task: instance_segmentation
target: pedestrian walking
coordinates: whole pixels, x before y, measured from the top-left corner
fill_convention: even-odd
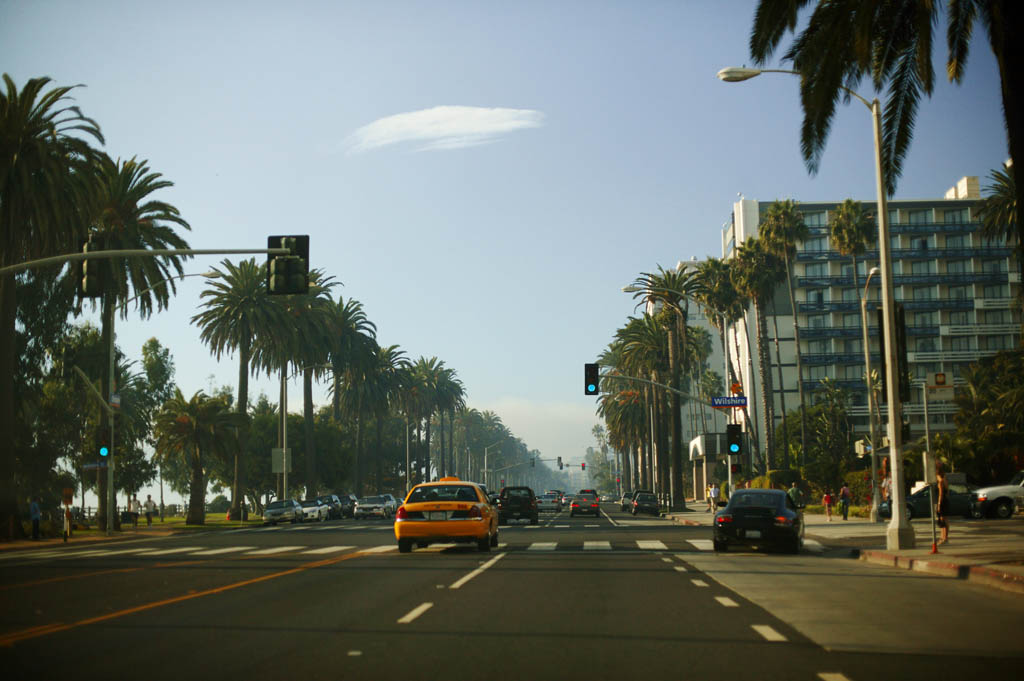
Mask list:
[[[151,495],[147,495],[147,499],[143,506],[147,522],[147,527],[152,525],[152,520],[153,516],[156,511],[156,502],[153,500]]]
[[[839,505],[842,515],[844,521],[848,520],[848,514],[851,497],[851,492],[847,485],[844,483],[839,493]]]
[[[134,493],[129,505],[129,509],[131,514],[133,524],[133,528],[137,529],[139,517],[141,512],[141,504],[137,498],[138,497]]]
[[[824,507],[827,519],[827,522],[831,522],[832,518],[832,513],[833,497],[830,491],[827,488],[822,498],[822,504]]]
[[[711,490],[712,485],[708,484],[706,487],[705,496],[707,504],[706,512],[710,512],[714,509],[712,507]]]
[[[713,482],[710,489],[709,496],[711,504],[712,510],[713,511],[717,509],[717,506],[719,494],[719,488],[717,483]]]
[[[32,526],[32,540],[40,540],[40,531],[41,509],[39,503],[41,501],[41,497],[34,497],[30,503],[30,514]]]
[[[795,480],[791,485],[790,489],[787,491],[787,495],[796,508],[801,508],[803,505],[803,493]]]
[[[66,543],[71,535],[73,522],[70,506],[66,505],[64,512],[63,541]]]
[[[937,524],[941,529],[941,538],[938,544],[944,544],[948,542],[949,526],[947,517],[949,506],[948,480],[942,463],[937,461],[935,466],[936,470],[936,485],[938,492],[938,498],[936,512],[937,520]]]

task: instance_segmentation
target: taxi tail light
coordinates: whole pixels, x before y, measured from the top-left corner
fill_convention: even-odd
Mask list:
[[[405,520],[408,518],[408,514],[404,506],[400,506],[397,511],[395,515],[396,520]]]
[[[789,526],[793,524],[793,520],[784,516],[776,516],[774,519],[774,524],[777,526]]]
[[[729,523],[733,522],[733,517],[730,515],[724,514],[716,517],[716,522],[720,524],[725,523]]]
[[[468,514],[470,518],[477,519],[482,518],[482,513],[481,509],[477,506],[472,506],[469,510]]]
[[[597,506],[598,508],[598,503],[594,503],[592,504],[591,505],[591,506],[596,508]]]

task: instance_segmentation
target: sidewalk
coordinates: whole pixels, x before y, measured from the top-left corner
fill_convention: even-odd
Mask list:
[[[24,539],[7,542],[0,542],[0,553],[10,551],[36,549],[51,549],[63,546],[72,547],[104,542],[118,542],[127,540],[169,536],[176,532],[166,529],[160,529],[155,521],[153,527],[146,527],[142,525],[137,529],[125,528],[121,531],[112,533],[108,538],[104,533],[94,532],[75,532],[65,544],[62,537],[52,538],[41,538],[40,540]]]
[[[862,547],[853,549],[861,560],[871,564],[908,569],[936,575],[958,578],[1024,595],[1024,537],[1021,533],[1024,521],[1019,515],[1012,520],[973,520],[951,519],[950,541],[931,554],[931,525],[929,519],[913,520],[911,524],[915,532],[915,548],[889,551],[886,547],[886,533],[888,521],[872,523],[862,518],[851,518],[845,521],[835,515],[829,523],[823,514],[807,514],[805,518],[805,535],[827,545],[858,544]],[[669,514],[664,516],[677,524],[712,527],[713,515],[698,503],[691,504],[692,512]]]

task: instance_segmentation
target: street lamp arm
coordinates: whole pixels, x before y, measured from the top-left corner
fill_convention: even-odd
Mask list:
[[[727,67],[722,69],[717,73],[717,77],[725,82],[741,82],[755,77],[763,73],[780,73],[801,76],[803,75],[798,71],[785,69],[755,69],[743,67]],[[872,103],[862,96],[853,90],[842,85],[836,86],[861,102],[870,110],[872,110]]]
[[[644,378],[620,374],[603,373],[598,375],[603,378],[629,380],[642,382],[653,385],[678,394],[689,399],[700,402],[700,398],[693,396],[687,392],[675,389],[667,385]]]
[[[25,262],[0,268],[0,275],[14,274],[32,268],[78,261],[108,259],[119,257],[194,255],[223,255],[248,254],[289,255],[292,251],[282,248],[262,249],[127,249],[94,251],[59,255]]]

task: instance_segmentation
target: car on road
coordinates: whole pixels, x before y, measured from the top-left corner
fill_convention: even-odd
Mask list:
[[[976,486],[962,483],[949,483],[949,516],[981,517],[980,513],[975,514],[972,510]],[[929,490],[927,486],[907,496],[906,501],[908,519],[930,517],[932,501],[929,494]],[[891,512],[890,501],[879,501],[879,516],[885,518],[891,518]],[[934,502],[937,503],[937,495]]]
[[[569,507],[571,503],[573,496],[567,492],[564,492],[561,497],[561,503],[563,508]]]
[[[477,484],[461,481],[458,477],[448,476],[436,482],[422,483],[414,487],[399,507],[395,517],[394,530],[400,553],[409,553],[414,545],[422,549],[432,543],[475,543],[479,551],[486,552],[498,545],[498,511],[489,502],[483,489]]]
[[[305,514],[301,506],[295,499],[274,500],[265,507],[263,516],[265,524],[275,525],[279,522],[289,522],[293,523],[300,522]]]
[[[356,503],[354,513],[354,517],[358,519],[378,517],[387,519],[392,516],[388,508],[386,499],[381,496],[370,496],[361,498]]]
[[[317,499],[308,499],[301,502],[302,510],[304,514],[303,521],[309,521],[322,522],[329,519],[330,508],[327,504]]]
[[[548,493],[537,496],[537,506],[538,512],[557,512],[561,510],[561,505],[560,501],[556,495]]]
[[[639,493],[632,502],[631,514],[635,516],[644,513],[650,514],[656,516],[660,516],[660,507],[656,496],[652,493]]]
[[[798,508],[783,490],[763,489],[743,489],[734,491],[727,504],[723,501],[714,517],[713,536],[714,551],[724,552],[732,545],[755,546],[759,548],[775,547],[791,553],[798,553],[802,545],[804,533],[802,506]]]
[[[392,517],[395,513],[400,503],[391,493],[385,493],[381,495],[385,500],[385,504],[388,511]]]
[[[630,512],[632,508],[633,492],[631,491],[626,491],[621,497],[619,501],[620,505],[620,510],[623,512]]]
[[[546,494],[554,495],[559,505],[559,510],[565,506],[563,499],[565,495],[565,491],[556,489],[546,490]]]
[[[354,514],[355,506],[358,500],[356,496],[350,493],[348,494],[342,494],[338,495],[341,505],[342,517],[354,518]]]
[[[577,492],[577,495],[585,494],[592,495],[596,498],[599,496],[596,490],[592,489],[582,489]]]
[[[1024,471],[1020,471],[1006,485],[991,486],[976,490],[972,507],[976,517],[984,517],[990,515],[1005,519],[1013,515],[1016,507],[1024,505]]]
[[[524,486],[504,487],[499,494],[497,506],[499,520],[499,524],[507,524],[510,519],[528,519],[531,525],[535,525],[539,523],[538,505],[534,492],[530,487]]]
[[[600,518],[600,509],[597,494],[584,493],[574,496],[570,504],[570,517],[580,514],[589,514]]]
[[[328,494],[317,497],[317,500],[327,505],[329,511],[328,515],[329,519],[339,519],[343,517],[343,512],[342,503],[339,497],[335,494]]]

